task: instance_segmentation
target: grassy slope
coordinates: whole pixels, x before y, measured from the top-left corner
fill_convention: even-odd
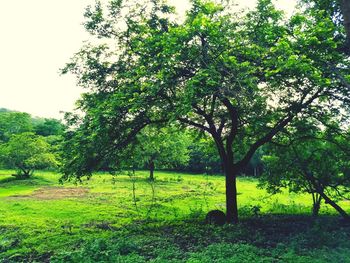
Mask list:
[[[114,178],[106,174],[99,174],[80,185],[68,183],[61,187],[57,182],[59,175],[48,172],[38,172],[31,180],[15,181],[10,175],[12,171],[0,171],[0,260],[6,258],[13,261],[44,260],[54,254],[52,261],[90,261],[139,262],[150,260],[157,262],[211,262],[214,258],[221,262],[248,262],[258,257],[264,262],[298,262],[316,261],[322,262],[346,259],[350,255],[349,234],[349,228],[338,224],[338,219],[326,215],[334,215],[333,209],[323,204],[321,212],[324,216],[321,220],[313,222],[308,215],[310,211],[311,197],[307,195],[282,194],[270,196],[264,191],[256,188],[257,181],[247,178],[240,178],[238,182],[240,212],[243,217],[242,225],[217,227],[201,225],[206,212],[213,209],[224,209],[224,181],[222,177],[195,175],[188,175],[166,172],[156,172],[157,179],[154,185],[155,195],[152,199],[152,187],[146,179],[147,172],[138,172],[135,180],[137,208],[132,199],[132,180],[126,175],[120,175]],[[261,214],[280,214],[273,216],[253,216],[253,206],[261,206]],[[343,201],[342,206],[349,211],[350,205]]]

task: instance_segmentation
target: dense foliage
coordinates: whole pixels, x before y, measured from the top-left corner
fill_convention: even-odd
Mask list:
[[[307,7],[309,11],[314,12],[319,12],[320,15],[330,18],[333,22],[339,29],[335,37],[339,39],[340,38],[346,41],[341,41],[345,44],[339,46],[339,50],[348,54],[350,54],[350,2],[347,0],[300,0],[300,2],[304,3]]]
[[[17,134],[12,136],[7,143],[0,145],[0,160],[6,167],[16,169],[17,171],[16,177],[23,178],[27,178],[33,173],[35,169],[42,169],[57,166],[58,163],[56,159],[55,155],[50,152],[50,145],[45,141],[43,137],[28,132],[26,133]]]
[[[234,13],[229,5],[221,5],[213,2],[194,0],[184,20],[174,20],[173,8],[160,1],[135,5],[131,2],[112,1],[106,6],[99,2],[86,10],[86,29],[106,44],[99,45],[87,44],[74,57],[62,72],[73,72],[77,77],[79,85],[88,89],[77,105],[84,115],[70,115],[69,122],[72,128],[67,140],[67,152],[64,178],[88,176],[103,164],[116,162],[118,151],[132,142],[134,137],[145,127],[151,124],[166,126],[175,122],[207,133],[215,143],[226,177],[227,221],[238,222],[236,179],[260,147],[268,142],[297,118],[313,118],[344,105],[347,101],[349,90],[344,80],[348,78],[348,57],[337,49],[344,44],[345,38],[336,38],[340,27],[321,12],[298,12],[287,21],[281,12],[275,9],[270,0],[260,0],[254,10],[244,15]]]
[[[127,158],[132,159],[137,168],[148,168],[150,171],[150,179],[154,180],[154,172],[155,168],[163,168],[173,169],[183,167],[188,164],[189,156],[189,146],[191,142],[191,138],[185,133],[175,127],[161,128],[148,126],[140,133],[136,136],[136,140],[132,146],[130,154]]]
[[[60,148],[64,126],[59,120],[53,119],[33,118],[30,114],[26,113],[12,111],[5,109],[0,109],[0,167],[8,168],[12,168],[17,170],[16,176],[20,178],[27,178],[33,173],[34,169],[52,168],[57,167],[59,158]]]
[[[350,180],[350,164],[349,159],[350,155],[349,138],[349,133],[339,133],[339,129],[333,126],[321,129],[319,124],[302,122],[296,127],[292,127],[287,131],[276,138],[275,142],[265,149],[265,155],[263,158],[265,165],[265,173],[260,177],[261,185],[267,188],[269,192],[275,193],[284,188],[288,188],[292,192],[306,192],[312,195],[313,205],[312,214],[317,216],[322,200],[334,207],[343,217],[348,218],[347,213],[334,201],[347,199],[349,194]]]
[[[13,111],[2,108],[0,108],[0,141],[7,141],[11,135],[15,134],[19,134],[23,132],[34,132],[35,134],[47,137],[48,136],[59,136],[63,134],[64,130],[64,126],[62,122],[56,119],[50,118],[45,118],[33,117],[28,113]]]
[[[65,126],[58,120],[56,119],[50,119],[44,118],[46,119],[36,119],[35,122],[34,130],[37,135],[46,136],[59,136],[63,134]]]
[[[11,135],[15,134],[19,134],[23,132],[29,132],[33,130],[33,124],[31,120],[31,116],[30,115],[26,113],[17,112],[5,111],[5,110],[0,112],[0,143],[1,141],[5,142],[8,141]]]

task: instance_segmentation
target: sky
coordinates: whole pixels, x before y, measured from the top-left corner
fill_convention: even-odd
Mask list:
[[[56,118],[61,119],[64,111],[73,111],[74,103],[83,91],[77,84],[73,75],[60,75],[59,71],[79,49],[85,40],[90,40],[82,25],[84,20],[83,15],[85,7],[94,3],[94,0],[5,0],[0,2],[0,107],[18,111],[27,112],[37,117]],[[291,13],[295,4],[295,0],[276,0],[277,7]],[[169,0],[170,3],[178,7],[178,12],[182,13],[188,6],[187,0]],[[254,7],[255,0],[237,0],[239,8]]]

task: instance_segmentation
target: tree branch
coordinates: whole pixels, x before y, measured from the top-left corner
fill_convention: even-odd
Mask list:
[[[238,162],[235,165],[237,169],[241,169],[247,165],[254,154],[259,147],[272,140],[273,137],[292,121],[294,117],[309,105],[317,98],[318,98],[323,90],[320,87],[320,89],[316,91],[314,95],[309,98],[306,102],[302,102],[306,95],[304,96],[298,106],[299,107],[292,107],[289,111],[288,115],[281,120],[266,134],[255,142],[250,148],[244,157]]]
[[[339,71],[337,68],[333,67],[332,70],[333,72],[343,85],[349,90],[350,90],[350,84]]]
[[[193,104],[192,106],[194,107],[196,113],[201,116],[205,119],[209,126],[210,131],[208,131],[212,134],[216,134],[217,132],[217,130],[214,122],[211,116],[209,115],[197,105]]]
[[[195,122],[188,119],[179,117],[178,119],[180,122],[194,127],[207,132],[210,133],[210,131],[209,127],[203,125]]]
[[[230,132],[227,138],[226,143],[226,152],[227,152],[229,156],[233,158],[232,145],[238,130],[238,115],[237,108],[232,105],[230,101],[226,98],[223,98],[222,101],[223,105],[224,104],[228,111],[230,116],[231,122],[231,127]]]
[[[294,115],[289,115],[289,116],[282,120],[278,123],[264,136],[255,142],[250,148],[244,158],[240,161],[236,163],[237,168],[242,168],[246,166],[258,148],[268,142],[280,131],[294,118]]]

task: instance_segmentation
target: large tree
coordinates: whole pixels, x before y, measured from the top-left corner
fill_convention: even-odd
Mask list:
[[[223,165],[226,181],[226,213],[228,222],[238,222],[238,212],[236,178],[257,150],[281,131],[301,113],[318,114],[340,105],[349,92],[335,75],[332,65],[342,65],[337,73],[346,77],[348,66],[347,57],[336,49],[344,40],[334,38],[338,30],[329,18],[308,13],[295,15],[286,23],[281,12],[276,10],[270,0],[260,0],[255,10],[243,15],[233,12],[230,7],[207,1],[193,0],[184,20],[175,20],[172,8],[160,1],[155,0],[136,5],[120,1],[112,1],[105,9],[100,2],[86,10],[86,29],[107,43],[100,45],[87,44],[74,57],[62,72],[74,72],[80,85],[88,89],[78,103],[78,109],[84,112],[84,116],[72,115],[67,119],[73,128],[67,135],[68,148],[63,178],[87,176],[102,163],[115,162],[118,150],[131,142],[142,129],[151,124],[167,125],[174,122],[208,133],[214,141]]]

